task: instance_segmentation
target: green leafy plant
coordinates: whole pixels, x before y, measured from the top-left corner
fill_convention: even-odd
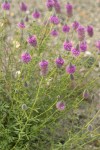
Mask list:
[[[86,52],[81,52],[78,57],[74,57],[73,52],[67,51],[62,50],[62,44],[66,37],[61,30],[61,26],[56,27],[59,32],[59,37],[54,37],[50,34],[53,29],[55,29],[55,25],[51,24],[48,18],[52,17],[51,16],[51,11],[40,24],[38,21],[27,23],[28,27],[25,29],[13,29],[13,27],[9,21],[9,16],[4,16],[1,21],[0,31],[0,45],[1,49],[0,54],[0,149],[5,150],[34,150],[32,149],[41,150],[56,150],[85,149],[85,146],[94,141],[97,143],[97,147],[99,147],[99,141],[98,141],[100,134],[98,133],[99,127],[95,125],[95,128],[92,126],[93,122],[98,116],[100,111],[95,112],[91,118],[92,110],[95,106],[93,97],[95,94],[95,90],[97,90],[99,86],[99,74],[95,75],[94,69],[98,63],[100,56],[96,52],[93,46],[91,50],[92,56],[87,54]],[[67,40],[73,41],[74,45],[80,44],[79,40],[76,38],[77,32],[71,29]],[[37,45],[38,46],[34,47],[27,41],[27,37],[31,38],[31,35],[35,35],[37,38]],[[72,71],[67,70],[70,68],[65,69],[67,65],[67,67],[72,67],[72,63],[76,66],[76,70]],[[57,58],[61,60],[64,59],[64,64],[58,64]],[[43,60],[48,60],[49,64],[48,66],[44,67],[44,63]],[[26,51],[28,55],[28,62],[26,62]],[[71,23],[71,19],[69,19],[69,24]],[[10,34],[11,29],[13,31],[11,35]],[[42,74],[46,71],[45,75]],[[23,56],[21,55],[25,52]],[[60,18],[60,15],[57,16]],[[85,111],[84,113],[81,111]]]

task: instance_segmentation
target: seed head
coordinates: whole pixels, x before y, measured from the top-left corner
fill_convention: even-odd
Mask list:
[[[64,102],[60,101],[58,103],[57,101],[56,107],[59,111],[63,111],[65,108],[66,107]]]

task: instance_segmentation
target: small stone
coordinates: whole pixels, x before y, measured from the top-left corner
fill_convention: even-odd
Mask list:
[[[91,56],[93,54],[91,52],[87,51],[86,51],[84,55],[86,57],[87,56]]]

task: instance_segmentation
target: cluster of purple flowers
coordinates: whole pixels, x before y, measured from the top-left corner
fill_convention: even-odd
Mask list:
[[[46,3],[46,5],[49,11],[50,9],[50,11],[54,8],[55,9],[56,13],[61,13],[61,8],[60,4],[58,0],[47,0]]]
[[[66,8],[67,15],[68,17],[72,17],[73,15],[73,5],[69,3],[67,3]]]
[[[85,27],[84,27],[81,25],[79,25],[77,29],[78,37],[79,41],[83,41],[85,38]]]
[[[72,51],[71,50],[73,46],[72,42],[68,40],[64,40],[66,41],[63,43],[64,50],[68,51]]]
[[[22,20],[18,23],[18,27],[21,29],[24,29],[25,27],[24,21]]]
[[[6,10],[10,10],[10,3],[7,1],[6,1],[2,3],[2,9],[8,11]]]
[[[55,61],[58,68],[61,68],[62,67],[64,63],[64,59],[60,56],[55,60],[57,61]]]
[[[74,47],[71,49],[72,55],[76,57],[80,55],[80,51],[79,46],[78,44],[74,49]]]
[[[66,68],[66,72],[70,74],[73,74],[76,70],[76,66],[71,64],[71,62]]]
[[[40,72],[42,76],[43,76],[47,75],[48,71],[48,61],[46,60],[42,60],[39,64],[41,72]]]
[[[72,23],[72,27],[74,30],[78,30],[77,29],[79,26],[80,25],[79,22],[75,21]]]
[[[66,23],[62,28],[62,30],[64,33],[68,33],[70,30],[70,25],[69,27]]]
[[[23,54],[22,52],[21,59],[24,63],[29,63],[31,60],[32,59],[30,54],[28,52],[24,52]]]
[[[37,39],[35,35],[30,35],[27,40],[27,41],[31,46],[36,47],[37,45]]]
[[[20,10],[24,12],[26,12],[28,7],[27,8],[27,4],[23,2],[21,3],[20,4]]]
[[[92,37],[94,34],[93,26],[88,26],[87,28],[87,32],[90,37]]]
[[[57,37],[59,33],[58,33],[57,29],[53,29],[51,32],[51,34],[53,37]]]
[[[61,8],[60,4],[58,0],[54,0],[54,6],[56,13],[61,13]]]
[[[35,9],[37,10],[34,10],[33,14],[32,14],[34,19],[39,19],[41,15],[39,11],[40,10]]]
[[[54,16],[53,14],[50,18],[50,22],[55,25],[58,25],[60,22],[58,17],[54,14]]]
[[[68,34],[72,28],[72,31],[76,33],[78,38],[78,43],[75,47],[72,41],[68,39],[64,41],[63,46],[64,50],[70,52],[71,52],[72,56],[77,57],[79,56],[81,52],[85,52],[87,50],[88,46],[85,37],[86,39],[86,31],[89,37],[93,37],[94,33],[94,31],[93,26],[90,25],[85,28],[85,27],[81,25],[78,21],[74,21],[70,27],[68,24],[64,24],[61,29],[62,29],[62,32],[66,33]],[[56,13],[50,16],[49,21],[51,23],[56,26],[60,23],[60,19],[57,14],[57,13],[61,13],[61,6],[59,1],[57,0],[47,0],[46,2],[46,6],[50,11],[54,8]],[[46,76],[48,72],[48,67],[49,63],[47,60],[43,59],[39,64],[40,72],[42,76]],[[76,70],[76,66],[74,64],[70,63],[66,68],[66,73],[68,73],[73,81],[74,78],[73,74],[74,74]],[[36,47],[38,43],[37,41],[37,37],[34,35],[30,35],[27,39],[27,43],[33,47]],[[21,61],[26,64],[27,64],[31,61],[32,57],[31,56],[28,52],[25,52],[21,54]],[[73,15],[73,6],[71,3],[67,3],[66,6],[66,13],[68,18],[72,17]],[[57,59],[56,57],[55,63],[57,67],[59,69],[63,67],[65,61],[64,60],[60,55]],[[56,103],[56,108],[61,111],[65,109],[65,103],[61,101],[60,101]],[[41,16],[41,14],[39,10],[37,9],[36,8],[32,14],[32,15],[34,19],[39,19]],[[2,9],[7,11],[10,10],[10,2],[6,1],[2,3]],[[22,2],[20,4],[20,9],[22,12],[26,12],[28,9],[28,7],[26,3]],[[50,33],[53,37],[57,37],[59,34],[59,32],[57,28],[53,28]],[[22,20],[18,23],[18,27],[21,29],[23,29],[25,28],[25,24],[23,20]],[[87,90],[85,90],[83,94],[83,96],[86,100],[89,96],[89,94]],[[100,40],[96,41],[95,45],[99,51],[100,53]],[[26,16],[25,21],[28,22],[28,16]]]
[[[53,10],[52,9],[54,6],[54,1],[52,0],[47,0],[46,5],[49,10]]]
[[[86,41],[82,41],[80,44],[80,50],[81,52],[85,52],[87,49],[87,42]]]

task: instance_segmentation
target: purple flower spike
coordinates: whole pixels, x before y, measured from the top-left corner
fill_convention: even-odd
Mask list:
[[[54,1],[52,0],[47,0],[46,4],[47,8],[51,11],[54,5]]]
[[[20,4],[20,10],[24,12],[28,11],[27,10],[27,5],[23,2],[21,3]]]
[[[57,101],[56,107],[59,111],[63,111],[65,108],[66,107],[64,102],[59,101],[58,103]]]
[[[70,27],[69,26],[65,24],[62,29],[62,30],[64,33],[68,33],[70,31]]]
[[[60,21],[59,22],[59,18],[55,15],[54,15],[50,17],[50,22],[54,24],[54,25],[58,25]]]
[[[69,51],[71,51],[72,47],[73,46],[71,41],[67,40],[63,43],[64,50]]]
[[[55,37],[59,36],[58,35],[58,31],[55,29],[54,28],[51,32],[51,35]]]
[[[73,66],[70,62],[70,65],[66,67],[66,72],[69,74],[73,74],[76,70],[76,68],[74,64]]]
[[[84,41],[80,43],[80,48],[81,52],[85,52],[87,49],[87,43],[88,42]]]
[[[41,15],[39,11],[36,9],[33,13],[32,15],[34,17],[32,18],[39,19]]]
[[[95,43],[97,44],[95,44],[99,51],[100,51],[100,40],[99,40]]]
[[[84,90],[83,94],[83,98],[86,99],[88,99],[89,98],[89,94],[88,90]]]
[[[22,52],[21,59],[24,63],[27,63],[31,61],[31,59],[32,59],[30,54],[26,52],[24,52],[23,54]]]
[[[29,36],[27,40],[27,41],[31,46],[36,47],[37,45],[37,39],[35,35],[31,35],[33,36]]]
[[[42,60],[39,64],[41,71],[42,72],[40,72],[42,76],[43,76],[47,75],[48,71],[48,61],[44,60]]]
[[[67,3],[66,7],[67,15],[68,17],[72,17],[73,15],[73,5],[69,3]]]
[[[5,10],[10,10],[10,3],[6,1],[2,3],[2,9]]]
[[[23,21],[22,21],[18,23],[18,26],[20,29],[24,29],[25,27],[25,25]]]
[[[78,30],[77,29],[79,26],[80,25],[79,22],[75,21],[72,23],[72,27],[74,30]]]
[[[87,28],[87,32],[90,37],[93,37],[94,33],[93,27],[92,26],[88,26]]]
[[[60,56],[55,60],[57,61],[55,61],[58,68],[61,68],[63,66],[64,62],[63,58]]]
[[[61,7],[59,2],[57,1],[55,1],[54,4],[54,6],[56,13],[61,13]]]
[[[76,57],[80,55],[80,52],[79,45],[77,45],[76,48],[73,48],[71,49],[72,55]]]
[[[80,25],[77,29],[78,37],[80,41],[83,41],[85,37],[85,28],[84,27]]]

